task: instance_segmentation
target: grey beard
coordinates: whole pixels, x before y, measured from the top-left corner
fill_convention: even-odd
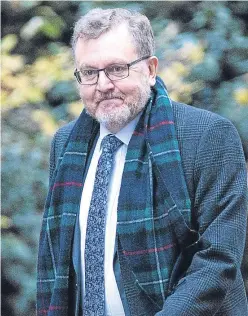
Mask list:
[[[96,112],[96,118],[97,119],[99,123],[103,124],[107,129],[113,133],[117,133],[119,131],[123,128],[137,116],[145,107],[148,100],[150,96],[151,91],[149,86],[149,90],[143,91],[144,92],[141,97],[141,94],[137,103],[130,103],[121,109],[121,114],[117,109],[117,111],[109,114],[105,114],[105,113],[98,117]]]
[[[92,113],[86,106],[85,108],[87,113],[98,121],[99,123],[104,125],[110,132],[115,133],[119,131],[124,127],[131,121],[144,109],[149,98],[151,93],[151,88],[148,82],[144,82],[142,88],[138,91],[137,95],[133,99],[133,103],[132,101],[124,106],[120,109],[116,109],[110,113],[104,113],[104,111],[98,112]],[[95,102],[98,103],[103,100],[114,98],[124,99],[123,95],[111,93],[106,93],[99,96]],[[82,100],[83,102],[83,97]]]

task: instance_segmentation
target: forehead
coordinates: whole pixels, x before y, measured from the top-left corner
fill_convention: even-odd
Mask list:
[[[105,67],[107,64],[115,62],[129,62],[137,57],[136,49],[133,38],[128,29],[126,24],[122,24],[101,35],[99,38],[95,39],[86,40],[79,38],[76,44],[75,51],[75,56],[77,67],[81,67],[84,65],[100,67]]]

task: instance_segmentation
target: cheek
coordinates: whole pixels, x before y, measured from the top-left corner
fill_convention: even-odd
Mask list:
[[[118,91],[124,95],[125,95],[125,98],[129,98],[133,96],[133,94],[138,90],[136,89],[140,86],[137,83],[137,81],[134,81],[130,82],[130,80],[128,83],[124,83],[124,81],[122,85],[118,85]]]
[[[94,94],[94,92],[90,89],[86,89],[85,87],[81,87],[80,85],[79,89],[79,93],[82,100],[87,101],[89,102],[93,100]]]
[[[131,99],[132,101],[133,97],[135,99],[139,95],[142,88],[142,86],[136,81],[131,87],[130,85],[126,91],[126,97],[127,99]]]

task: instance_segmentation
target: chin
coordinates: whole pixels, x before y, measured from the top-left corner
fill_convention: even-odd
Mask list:
[[[111,119],[105,120],[107,119],[97,118],[98,122],[106,127],[109,131],[113,133],[117,133],[118,132],[130,122],[130,119],[125,119],[125,121],[122,117],[122,119],[112,120]]]
[[[99,123],[104,125],[107,129],[113,133],[116,133],[124,127],[133,119],[130,110],[127,106],[126,106],[119,109],[117,109],[110,112],[108,111],[97,111],[95,117]]]

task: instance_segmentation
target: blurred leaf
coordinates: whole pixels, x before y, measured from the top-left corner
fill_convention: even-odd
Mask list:
[[[7,55],[3,55],[2,58],[2,77],[4,81],[5,77],[5,76],[10,75],[8,74],[15,73],[21,71],[24,67],[24,57],[19,55],[13,55],[11,56]]]
[[[243,88],[241,87],[234,90],[233,94],[235,101],[239,104],[243,106],[248,106],[248,88]]]
[[[76,119],[79,116],[83,109],[82,101],[77,101],[79,102],[73,102],[69,104],[69,113],[71,113]]]
[[[2,40],[1,44],[1,48],[2,54],[7,53],[8,53],[13,50],[16,46],[18,42],[18,38],[16,34],[8,34],[10,35],[6,35]]]
[[[41,32],[49,38],[54,39],[59,38],[57,37],[61,36],[63,29],[65,26],[63,20],[58,17],[54,17],[53,19],[45,20],[43,24],[40,28]]]
[[[18,263],[19,261],[19,263],[23,262],[26,270],[29,267],[31,263],[29,258],[32,256],[32,251],[25,242],[13,235],[9,233],[2,238],[2,256],[3,262],[4,264],[7,259],[8,262],[12,261]],[[14,279],[15,281],[15,273],[14,271],[14,276],[9,266],[9,277],[11,277],[13,281]]]
[[[22,8],[27,8],[27,9],[35,7],[39,5],[41,5],[39,4],[43,1],[33,0],[35,1],[25,1],[21,0],[23,1],[19,1],[20,6],[24,7]]]
[[[204,59],[202,63],[197,65],[192,68],[192,71],[189,78],[205,80],[212,82],[210,81],[218,81],[220,77],[221,73],[220,67],[218,62],[211,54],[207,54]]]
[[[52,137],[58,127],[54,120],[52,118],[47,111],[41,110],[37,110],[33,112],[32,116],[35,121],[39,123],[40,126],[44,133]]]
[[[78,92],[76,88],[76,84],[74,82],[70,81],[58,81],[56,85],[55,84],[51,90],[49,91],[47,96],[51,105],[52,104],[58,105],[64,102],[71,102],[78,98]]]
[[[24,40],[28,41],[41,31],[43,26],[44,26],[45,22],[44,18],[39,16],[34,16],[36,17],[33,17],[22,27],[20,31],[20,35]]]
[[[38,7],[37,6],[35,13],[36,11],[36,14],[49,18],[59,17],[58,16],[58,14],[53,10],[51,6],[46,5],[42,5]]]
[[[12,224],[12,220],[8,217],[4,215],[1,215],[1,229],[5,229],[9,228]]]

